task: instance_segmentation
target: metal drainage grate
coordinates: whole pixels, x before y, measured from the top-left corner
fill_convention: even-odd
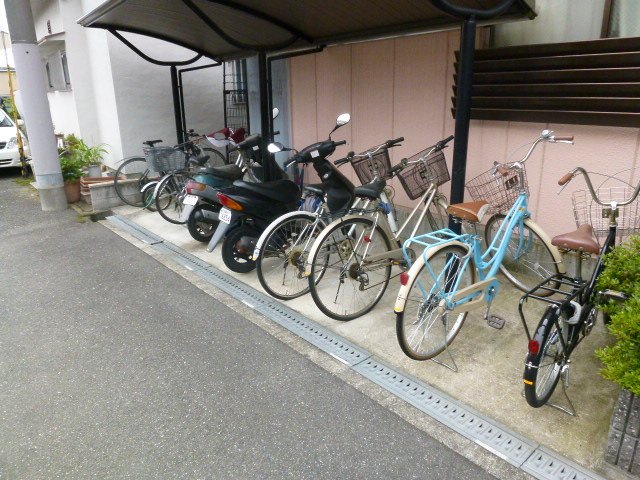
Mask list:
[[[108,220],[140,240],[148,244],[153,245],[163,242],[165,240],[160,237],[130,220],[122,216],[117,215],[107,217]]]
[[[543,447],[539,447],[520,468],[525,471],[538,478],[548,480],[605,480],[601,477],[596,475],[592,472],[586,470],[572,462]]]
[[[370,359],[355,366],[354,369],[367,378],[373,381],[459,433],[472,440],[515,466],[519,467],[526,461],[536,448],[537,444],[522,437],[505,427],[499,426],[495,423],[433,388],[394,370],[381,362]]]

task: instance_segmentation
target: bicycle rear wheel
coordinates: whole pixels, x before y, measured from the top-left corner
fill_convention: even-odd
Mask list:
[[[283,300],[293,299],[305,294],[309,291],[309,282],[304,274],[307,257],[310,249],[318,235],[326,225],[316,217],[308,214],[300,213],[293,216],[288,217],[273,228],[265,240],[257,260],[257,272],[259,281],[266,292],[273,297]],[[322,275],[323,270],[318,275]]]
[[[559,262],[551,251],[551,246],[527,223],[525,223],[521,232],[517,227],[507,246],[506,254],[500,267],[501,271],[514,286],[524,292],[528,292],[547,278],[560,273],[559,268]],[[485,242],[488,247],[497,234],[505,218],[505,214],[496,214],[488,220],[485,229]],[[554,292],[547,290],[539,290],[533,293],[539,296],[548,296]],[[556,288],[560,285],[555,283],[552,287]]]
[[[323,231],[318,239],[321,243],[310,260],[309,288],[313,299],[319,309],[329,317],[343,321],[354,319],[368,312],[378,303],[385,291],[391,275],[392,260],[384,254],[392,249],[392,242],[380,226],[374,226],[373,218],[359,217],[340,222],[327,231]],[[377,260],[369,261],[375,254],[381,256]]]
[[[468,250],[459,246],[447,246],[430,255],[427,260],[434,274],[438,276],[436,280],[426,264],[422,265],[417,273],[409,272],[411,282],[403,308],[397,312],[396,325],[396,333],[401,348],[406,355],[415,360],[428,360],[440,354],[454,339],[463,325],[468,312],[451,313],[446,310],[444,297],[459,277],[458,291],[476,282],[475,270],[472,260],[465,264],[462,258],[467,255]]]
[[[186,194],[186,184],[189,179],[188,175],[184,173],[175,173],[166,176],[162,179],[156,191],[156,197],[155,199],[157,212],[167,221],[174,224],[184,224],[187,220],[181,221],[180,219],[183,208],[183,200]]]
[[[117,195],[124,203],[133,206],[140,207],[144,207],[144,201],[141,190],[147,183],[158,179],[158,173],[150,170],[144,157],[132,157],[123,161],[116,171],[114,178],[114,187]]]
[[[559,327],[560,323],[558,310],[554,306],[550,306],[545,312],[529,346],[529,353],[526,358],[525,368],[523,376],[525,396],[527,403],[534,408],[542,407],[550,398],[560,378],[566,358],[562,339],[565,339]]]

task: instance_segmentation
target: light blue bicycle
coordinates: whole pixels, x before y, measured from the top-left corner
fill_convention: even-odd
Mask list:
[[[573,137],[555,137],[551,131],[545,130],[533,144],[523,159],[517,162],[494,165],[492,181],[504,191],[511,190],[515,202],[499,224],[487,248],[483,249],[481,238],[478,234],[458,234],[449,229],[445,229],[411,238],[404,243],[403,250],[409,261],[411,248],[423,247],[424,251],[416,260],[408,272],[401,274],[401,284],[394,310],[397,315],[396,332],[402,350],[411,358],[418,360],[428,360],[440,354],[453,340],[461,328],[469,311],[486,306],[485,320],[489,317],[491,303],[500,290],[500,282],[496,277],[505,257],[516,259],[523,257],[530,259],[538,252],[551,259],[547,267],[556,270],[561,261],[560,254],[547,235],[531,221],[528,209],[528,195],[525,181],[524,164],[538,144],[543,141],[553,143],[573,143]],[[482,200],[448,206],[448,213],[460,221],[479,223],[492,205]],[[534,288],[541,281],[533,279],[530,288]],[[495,223],[493,217],[488,224]]]

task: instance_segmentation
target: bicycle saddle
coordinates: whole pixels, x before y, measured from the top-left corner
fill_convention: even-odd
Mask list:
[[[480,222],[489,209],[490,206],[485,200],[461,203],[450,205],[447,209],[447,213],[455,217],[475,223]]]
[[[295,201],[300,198],[300,190],[294,181],[284,179],[260,183],[251,183],[240,180],[234,182],[234,186],[273,200],[283,203],[290,203]]]
[[[147,140],[149,141],[144,141],[143,144],[145,144],[149,146],[149,147],[153,147],[155,144],[160,143],[164,140]]]
[[[569,250],[582,251],[595,254],[599,254],[600,250],[600,246],[593,233],[593,228],[587,224],[582,225],[576,230],[572,232],[559,235],[552,239],[552,245]]]
[[[355,188],[354,191],[354,195],[358,197],[364,197],[372,199],[376,199],[380,197],[381,194],[386,186],[386,179],[379,179],[372,182]]]
[[[204,168],[198,170],[198,173],[212,174],[218,177],[231,180],[235,180],[239,179],[243,176],[243,172],[240,167],[234,164],[225,165],[216,167]]]

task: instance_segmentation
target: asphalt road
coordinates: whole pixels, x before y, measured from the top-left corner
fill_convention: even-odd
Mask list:
[[[79,221],[76,212],[42,213],[34,190],[15,184],[17,174],[0,171],[0,422],[0,479],[104,478],[364,478],[485,479],[493,476],[288,346],[225,305],[225,294],[209,295],[98,223]]]

